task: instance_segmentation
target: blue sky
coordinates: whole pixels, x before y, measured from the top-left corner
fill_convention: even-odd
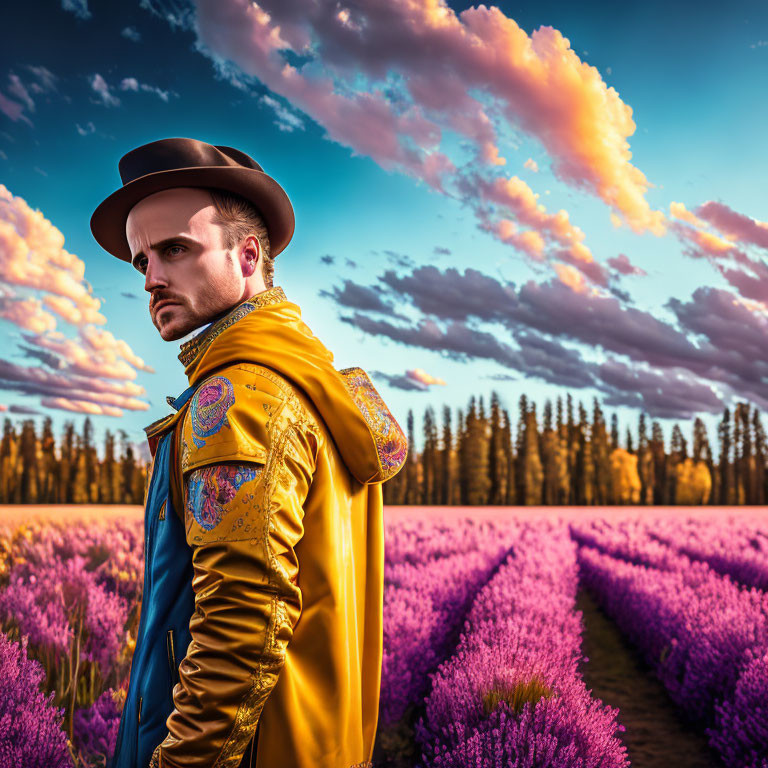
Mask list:
[[[669,430],[676,419],[688,434],[694,414],[706,419],[712,441],[722,408],[738,399],[768,408],[768,290],[764,125],[768,116],[768,9],[762,3],[625,3],[620,16],[599,3],[506,3],[490,6],[392,1],[384,12],[372,2],[330,3],[315,15],[308,0],[248,4],[237,0],[103,4],[67,1],[18,5],[5,18],[0,75],[0,256],[1,406],[52,415],[57,425],[91,411],[97,429],[124,429],[139,442],[143,426],[168,412],[165,397],[186,387],[176,343],[163,343],[150,321],[141,275],[103,251],[90,235],[89,218],[96,205],[120,184],[116,161],[131,148],[155,139],[182,135],[246,150],[286,188],[296,211],[295,237],[276,262],[275,278],[334,355],[337,368],[359,364],[367,370],[403,425],[408,408],[459,406],[496,388],[513,413],[521,392],[539,404],[568,392],[588,406],[595,395],[633,431],[641,409]],[[33,259],[40,276],[18,278],[23,259]],[[57,289],[46,282],[47,271],[68,277]]]

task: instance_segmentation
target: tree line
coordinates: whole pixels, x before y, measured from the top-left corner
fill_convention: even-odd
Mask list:
[[[666,446],[661,424],[640,412],[635,432],[627,428],[622,441],[615,412],[609,426],[596,396],[590,412],[569,394],[545,401],[541,418],[537,417],[537,404],[521,394],[514,430],[508,410],[502,407],[498,393],[493,391],[487,409],[483,397],[471,397],[465,410],[443,406],[440,425],[431,405],[424,410],[422,420],[422,451],[416,452],[414,412],[407,411],[407,432],[411,450],[401,471],[382,486],[385,504],[431,505],[582,505],[765,504],[768,497],[768,445],[759,410],[744,401],[724,410],[717,426],[717,452],[712,450],[704,421],[696,416],[689,441],[678,423],[673,424],[670,445]],[[16,424],[6,417],[0,442],[0,504],[106,503],[142,504],[149,465],[139,457],[124,431],[105,431],[102,455],[97,451],[91,419],[86,416],[79,434],[71,420],[65,423],[57,445],[50,416],[45,418],[39,435],[33,418]]]
[[[768,498],[768,452],[766,436],[759,411],[746,402],[736,403],[732,409],[725,408],[718,424],[716,454],[712,449],[703,419],[695,417],[689,440],[675,422],[667,449],[661,424],[640,412],[635,432],[628,428],[621,440],[616,412],[608,423],[596,396],[590,414],[580,400],[576,406],[571,395],[546,400],[539,419],[536,404],[521,394],[514,429],[508,411],[501,406],[499,395],[493,391],[487,409],[482,398],[471,397],[467,409],[458,409],[454,420],[450,406],[443,406],[440,425],[432,405],[423,410],[421,453],[411,449],[403,469],[383,485],[384,503],[412,505],[668,505],[715,504],[719,505],[764,504]],[[414,447],[415,428],[413,410],[407,412],[408,443]]]
[[[0,504],[47,504],[66,503],[143,504],[148,464],[138,457],[125,432],[121,430],[115,435],[110,430],[105,431],[103,456],[99,457],[94,440],[93,426],[89,416],[84,420],[81,433],[77,433],[73,421],[65,422],[58,446],[54,437],[51,418],[47,416],[38,435],[33,418],[25,420],[18,426],[6,417],[0,442]]]

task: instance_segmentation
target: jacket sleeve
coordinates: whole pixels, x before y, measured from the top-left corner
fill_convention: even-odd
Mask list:
[[[180,449],[187,541],[192,551],[195,609],[189,624],[191,640],[179,667],[179,682],[173,688],[174,709],[167,719],[168,735],[155,749],[149,768],[237,768],[254,733],[263,707],[284,664],[286,650],[303,607],[298,580],[298,562],[293,548],[303,536],[303,504],[311,483],[317,455],[317,441],[307,411],[276,377],[236,368],[207,380],[198,388],[181,426]]]

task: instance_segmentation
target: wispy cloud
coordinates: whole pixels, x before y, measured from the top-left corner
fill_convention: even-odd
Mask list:
[[[768,312],[768,265],[765,258],[768,247],[768,223],[746,216],[721,203],[708,201],[690,211],[683,203],[671,202],[670,211],[674,219],[672,230],[684,245],[684,253],[689,257],[707,260],[743,298],[759,302]]]
[[[179,94],[172,90],[165,90],[157,86],[142,82],[134,77],[123,77],[116,89],[121,91],[138,93],[142,92],[151,93],[167,103],[171,96],[178,98]],[[108,107],[118,107],[122,103],[120,97],[116,95],[114,87],[110,86],[101,74],[96,73],[89,78],[91,89],[98,95],[98,102]]]
[[[41,415],[41,412],[37,409],[26,406],[15,404],[13,404],[8,407],[9,412],[21,415]]]
[[[260,102],[266,105],[274,111],[276,118],[275,124],[281,131],[288,132],[292,132],[296,129],[304,130],[304,124],[300,116],[286,107],[286,106],[267,94],[263,94],[260,99]]]
[[[79,18],[85,20],[89,19],[92,15],[88,8],[88,4],[87,0],[62,0],[61,5],[63,10],[70,12]]]
[[[619,253],[616,257],[612,257],[607,260],[607,264],[613,268],[618,273],[622,275],[637,275],[641,276],[647,274],[645,270],[634,264],[630,260],[625,254]]]
[[[113,94],[111,89],[102,75],[97,72],[90,77],[90,84],[91,88],[97,95],[99,100],[104,106],[113,107],[119,106],[121,102],[119,98]]]
[[[135,27],[131,26],[127,26],[121,30],[121,35],[126,38],[134,42],[139,42],[141,39],[141,34]]]
[[[145,83],[140,83],[135,77],[126,77],[121,80],[119,88],[123,91],[146,92],[151,93],[159,97],[163,102],[168,102],[170,94],[179,97],[176,92],[160,89],[162,88]]]
[[[26,113],[33,114],[36,110],[35,97],[56,92],[58,78],[44,66],[28,65],[24,68],[32,75],[24,80],[12,70],[7,73],[8,81],[6,89],[12,98],[8,97],[0,90],[0,112],[10,119],[15,122],[20,120],[32,127],[34,123]]]
[[[405,375],[412,380],[417,382],[426,387],[435,386],[445,386],[446,382],[442,378],[435,377],[425,371],[421,368],[416,368],[407,370]]]
[[[403,390],[413,392],[426,392],[428,388],[415,381],[404,374],[389,374],[383,371],[377,370],[372,370],[371,374],[374,379],[380,378],[387,382],[392,387]]]

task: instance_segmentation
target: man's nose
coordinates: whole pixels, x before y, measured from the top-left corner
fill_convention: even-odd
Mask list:
[[[158,288],[167,287],[167,277],[159,260],[155,259],[149,256],[145,276],[145,291],[150,292]]]

